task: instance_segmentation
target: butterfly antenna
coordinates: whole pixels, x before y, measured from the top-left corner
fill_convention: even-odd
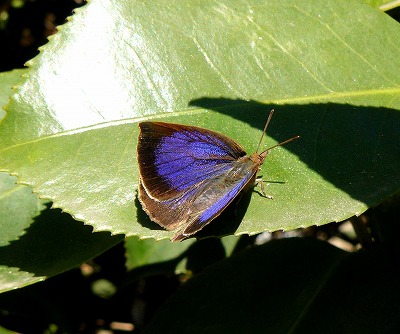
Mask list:
[[[296,136],[294,137],[293,137],[289,139],[279,143],[271,147],[270,147],[261,153],[261,154],[270,150],[276,147],[284,145],[290,142],[299,138],[300,138],[300,136]]]
[[[264,127],[263,132],[257,147],[256,152],[258,152],[262,142],[263,138],[266,133],[267,128],[273,115],[274,111],[274,109],[271,109],[271,110],[268,117],[267,121]]]

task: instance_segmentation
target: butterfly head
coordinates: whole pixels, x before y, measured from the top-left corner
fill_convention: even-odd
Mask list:
[[[249,159],[258,165],[262,165],[266,157],[269,153],[269,150],[266,150],[260,153],[256,152],[250,155]]]

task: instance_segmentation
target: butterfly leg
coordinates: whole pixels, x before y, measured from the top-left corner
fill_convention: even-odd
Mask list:
[[[269,195],[268,196],[265,192],[265,187],[264,182],[262,178],[262,177],[258,178],[256,180],[257,185],[258,184],[260,184],[261,189],[261,193],[262,193],[264,197],[271,199],[273,199],[273,196]]]

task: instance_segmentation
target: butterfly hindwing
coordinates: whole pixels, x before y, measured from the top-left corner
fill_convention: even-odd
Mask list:
[[[255,175],[259,167],[249,162],[246,169],[248,171],[242,174],[243,178],[233,179],[235,181],[225,182],[221,185],[216,183],[211,185],[204,189],[204,193],[195,200],[193,204],[196,213],[191,217],[190,221],[177,232],[172,239],[174,241],[179,241],[184,239],[200,230],[223,212],[224,209],[238,196],[248,183],[255,179]],[[208,203],[204,202],[203,198],[208,198]],[[242,169],[246,166],[234,166]]]
[[[167,200],[160,201],[150,198],[141,184],[140,188],[140,194],[145,210],[153,220],[170,230],[177,230],[172,240],[177,241],[181,240],[193,234],[201,229],[221,213],[226,206],[229,205],[256,174],[258,167],[249,158],[242,158],[243,161],[234,161],[229,164],[230,168],[222,172],[218,168],[212,177],[204,181],[199,185],[193,186],[178,197]]]

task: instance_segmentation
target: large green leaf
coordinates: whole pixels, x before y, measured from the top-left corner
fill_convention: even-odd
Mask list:
[[[266,191],[275,197],[270,201],[253,192],[251,200],[242,201],[238,217],[243,219],[241,225],[237,222],[221,233],[255,233],[265,230],[287,229],[339,220],[361,212],[399,190],[400,147],[398,129],[400,124],[399,25],[383,13],[357,1],[336,2],[258,1],[206,1],[183,4],[179,1],[118,1],[95,0],[79,10],[42,49],[40,55],[30,62],[29,78],[19,87],[7,108],[8,114],[0,128],[0,168],[16,174],[21,182],[31,185],[35,191],[78,219],[92,225],[95,230],[158,238],[172,237],[172,233],[157,228],[148,221],[136,198],[138,176],[136,162],[137,123],[143,120],[160,120],[197,125],[219,131],[238,141],[250,152],[254,150],[269,109],[273,106],[278,110],[269,130],[269,145],[298,133],[302,139],[272,152],[261,172],[269,183]]]
[[[45,209],[44,202],[40,201],[37,195],[32,193],[32,188],[25,186],[16,184],[17,179],[4,172],[0,172],[0,247],[8,245],[10,241],[15,240],[25,233],[24,230],[33,222],[33,218],[40,214],[40,211]],[[21,77],[28,70],[15,70],[13,71],[0,73],[0,120],[7,114],[1,108],[7,103],[12,92],[12,87],[22,80]],[[2,281],[1,276],[0,281]]]
[[[79,222],[73,221],[69,215],[63,214],[58,210],[53,210],[46,206],[46,201],[39,199],[37,195],[32,193],[32,188],[25,185],[16,184],[16,177],[0,171],[0,292],[7,291],[43,280],[48,277],[65,271],[101,253],[122,240],[122,236],[111,236],[106,232],[93,235],[91,227],[85,226]],[[0,105],[6,104],[12,87],[21,80],[20,76],[28,71],[24,70],[17,70],[9,72],[0,73]]]

